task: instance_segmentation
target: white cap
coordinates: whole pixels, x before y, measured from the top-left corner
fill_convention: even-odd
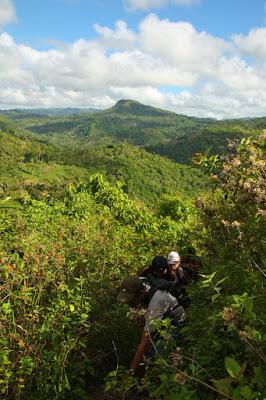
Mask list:
[[[168,261],[168,264],[172,264],[176,262],[181,261],[181,257],[180,257],[179,253],[178,253],[174,251],[173,251],[169,253],[167,261]]]

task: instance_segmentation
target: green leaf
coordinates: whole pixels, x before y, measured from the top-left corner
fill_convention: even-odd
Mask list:
[[[232,379],[230,378],[224,378],[222,379],[217,380],[213,379],[212,381],[215,387],[221,392],[228,396],[230,394],[231,386]]]
[[[213,303],[220,295],[220,293],[217,293],[211,296],[211,302]]]
[[[4,303],[2,305],[2,309],[4,313],[8,315],[9,314],[12,312],[11,306],[9,302]]]
[[[224,278],[220,280],[216,283],[216,286],[218,286],[226,280],[229,278],[227,277]]]
[[[70,304],[69,307],[71,312],[74,312],[75,308],[73,304]]]
[[[215,276],[217,272],[216,270],[215,272],[209,275],[200,274],[200,276],[204,278],[204,280],[203,280],[201,285],[199,286],[203,287],[207,287],[211,285],[214,277],[215,277]]]
[[[230,376],[238,380],[242,374],[241,367],[235,359],[230,357],[225,357],[225,367]]]
[[[254,391],[253,393],[249,386],[245,386],[241,388],[241,394],[245,400],[250,400],[254,399]]]

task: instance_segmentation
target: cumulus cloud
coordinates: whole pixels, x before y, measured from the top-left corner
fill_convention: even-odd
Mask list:
[[[203,31],[197,31],[194,26],[187,22],[175,22],[159,18],[153,13],[142,20],[136,31],[130,30],[124,21],[118,21],[113,29],[107,26],[95,25],[97,36],[94,40],[80,39],[72,43],[45,51],[39,51],[32,47],[17,43],[7,32],[0,33],[0,108],[29,107],[110,107],[120,98],[129,98],[179,113],[208,117],[236,117],[265,115],[266,103],[266,70],[263,55],[264,43],[260,40],[264,33],[263,28],[251,31],[247,36],[234,36],[231,42],[226,42]],[[256,62],[250,64],[242,58],[240,54],[251,54],[251,50]]]
[[[11,0],[0,0],[0,30],[2,30],[4,26],[11,22],[15,22],[16,20],[15,7],[14,9],[13,1]]]
[[[151,14],[143,20],[140,25],[140,41],[142,49],[156,57],[167,60],[170,64],[182,66],[185,70],[194,71],[206,70],[213,68],[227,47],[227,44],[222,40],[209,35],[205,31],[199,32],[188,22],[172,22],[166,19],[161,21],[155,14]]]
[[[124,4],[126,9],[129,11],[134,11],[139,9],[142,10],[148,10],[152,8],[160,8],[166,6],[170,4],[177,5],[188,6],[199,2],[199,0],[124,0]]]
[[[108,27],[105,27],[98,24],[94,24],[94,28],[101,37],[101,43],[105,46],[113,48],[115,47],[124,48],[122,47],[128,48],[132,48],[134,43],[136,40],[136,34],[132,30],[128,29],[127,25],[124,21],[118,20],[115,25],[115,29],[113,30]]]
[[[245,35],[233,35],[233,40],[239,49],[243,54],[266,60],[266,28],[258,28],[250,31],[248,35],[244,36]]]
[[[151,86],[135,87],[128,87],[111,87],[111,94],[117,98],[129,98],[143,103],[150,104],[157,107],[165,107],[165,95],[156,88]]]
[[[119,86],[123,85],[127,86],[131,85],[132,87],[145,85],[162,86],[191,86],[197,81],[197,75],[194,73],[185,71],[176,66],[171,65],[153,57],[148,54],[144,53],[139,50],[134,50],[136,51],[119,52],[112,54],[109,58],[110,71],[112,82],[117,82]]]

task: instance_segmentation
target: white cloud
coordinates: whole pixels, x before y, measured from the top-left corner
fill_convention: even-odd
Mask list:
[[[220,66],[217,72],[217,78],[231,89],[241,92],[249,90],[257,90],[266,89],[266,81],[260,78],[260,70],[253,67],[249,66],[242,60],[238,57],[235,57],[231,59],[222,58],[220,61]]]
[[[251,30],[247,36],[241,35],[233,35],[233,40],[243,54],[266,60],[266,28],[259,28]]]
[[[143,20],[140,25],[140,40],[141,46],[144,51],[162,59],[167,60],[170,64],[182,66],[187,71],[195,71],[199,72],[203,70],[206,72],[214,67],[222,54],[227,48],[226,43],[222,40],[209,35],[205,31],[199,32],[188,22],[172,22],[166,19],[161,21],[155,14],[151,14]]]
[[[188,6],[199,2],[199,0],[124,0],[124,4],[126,9],[129,11],[134,11],[139,9],[142,10],[148,10],[154,8],[160,8],[166,6],[170,4],[177,5]]]
[[[120,86],[127,86],[131,85],[133,87],[146,85],[161,86],[191,86],[197,81],[197,76],[195,73],[187,72],[176,66],[163,62],[163,60],[155,58],[139,50],[134,51],[116,52],[109,57],[109,62],[111,78],[112,82],[116,82]]]
[[[101,37],[101,43],[105,46],[113,48],[113,47],[126,48],[132,48],[132,46],[136,40],[136,34],[132,30],[128,29],[127,25],[124,21],[118,20],[115,26],[115,30],[113,30],[108,27],[104,27],[98,24],[95,24],[94,27],[96,31]]]
[[[163,107],[165,104],[165,98],[164,94],[159,91],[158,89],[151,86],[145,86],[141,87],[111,87],[111,94],[117,98],[128,98],[141,102],[148,104],[152,104],[154,106],[159,107]]]
[[[0,108],[25,107],[64,107],[69,106],[90,107],[111,107],[119,98],[131,98],[152,105],[188,115],[216,117],[237,117],[266,115],[266,69],[263,59],[264,43],[260,40],[264,33],[263,28],[251,31],[247,36],[235,36],[229,43],[205,32],[199,32],[189,22],[175,22],[159,18],[153,13],[142,20],[137,31],[130,30],[124,21],[118,21],[113,29],[98,25],[94,26],[98,36],[93,40],[80,39],[72,43],[45,51],[40,51],[22,44],[17,44],[8,33],[0,33]],[[247,54],[247,48],[253,51],[254,60],[251,64],[240,57],[240,48],[243,53]]]
[[[0,30],[2,30],[4,26],[11,22],[15,22],[16,20],[15,7],[14,9],[13,1],[11,0],[0,0]]]

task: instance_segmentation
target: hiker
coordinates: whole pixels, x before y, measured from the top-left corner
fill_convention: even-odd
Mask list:
[[[165,290],[170,290],[173,285],[173,283],[168,280],[168,266],[166,258],[162,256],[158,255],[153,258],[151,265],[147,268],[140,274],[140,278],[143,282],[148,284],[158,289]]]
[[[186,307],[190,305],[187,294],[185,290],[182,286],[182,281],[178,274],[178,269],[180,265],[180,255],[176,252],[171,252],[169,260],[162,256],[155,256],[152,261],[151,265],[142,272],[140,276],[141,280],[146,283],[157,289],[166,290],[170,292],[178,301],[181,306]],[[168,265],[168,261],[170,262]]]
[[[117,300],[128,304],[133,307],[138,307],[142,305],[146,308],[145,324],[140,344],[131,363],[130,368],[131,374],[134,374],[139,364],[142,362],[144,354],[148,349],[156,332],[154,325],[154,320],[161,320],[166,317],[170,318],[174,326],[181,326],[185,319],[184,307],[180,306],[176,298],[172,296],[169,292],[151,287],[145,283],[139,278],[135,276],[130,276],[125,278],[121,285],[120,292],[117,297]]]
[[[171,288],[171,293],[178,298],[179,304],[186,308],[190,306],[191,302],[187,292],[185,286],[192,281],[197,281],[199,277],[199,272],[202,267],[202,263],[200,257],[196,256],[195,248],[189,247],[187,255],[181,257],[177,252],[173,251],[169,253],[168,258],[169,278],[175,281],[176,283],[172,290]]]
[[[184,285],[187,285],[189,281],[189,276],[186,270],[183,269],[182,264],[181,258],[178,252],[172,250],[167,257],[168,269],[168,279],[174,283],[170,291],[172,295],[178,299],[179,304],[186,308],[191,305],[191,301],[185,288]]]
[[[161,256],[155,256],[152,261],[151,265],[143,271],[140,275],[140,279],[154,287],[158,289],[165,290],[170,290],[177,284],[181,283],[181,279],[178,273],[178,270],[183,268],[180,268],[180,262],[181,258],[177,252],[171,252],[168,257],[168,262],[165,257]]]
[[[177,282],[181,283],[184,279],[184,272],[181,266],[181,258],[178,252],[174,251],[171,251],[168,256],[167,258],[168,270],[168,276],[169,280],[173,281],[177,283]]]

